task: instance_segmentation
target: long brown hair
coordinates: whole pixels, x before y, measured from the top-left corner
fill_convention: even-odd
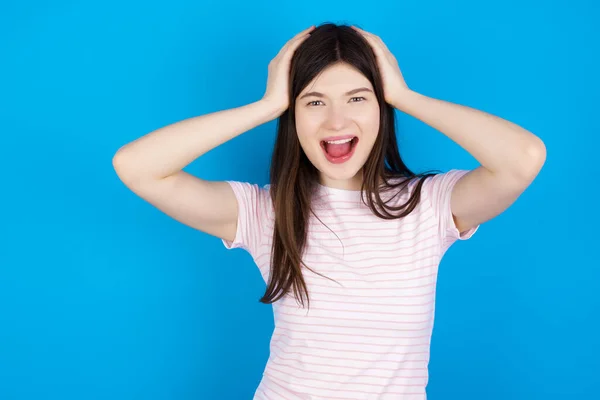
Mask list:
[[[291,61],[290,76],[289,108],[277,120],[277,135],[271,162],[270,177],[270,195],[273,203],[275,218],[271,256],[270,277],[266,291],[260,302],[267,304],[277,301],[293,288],[297,300],[304,306],[304,297],[310,303],[308,291],[301,269],[301,265],[308,267],[302,260],[306,242],[309,213],[314,213],[311,207],[311,198],[319,178],[319,172],[309,160],[300,145],[295,126],[295,99],[306,86],[321,72],[332,64],[344,62],[358,69],[371,83],[380,106],[380,127],[374,146],[363,168],[363,178],[360,195],[368,200],[365,204],[379,217],[385,219],[401,218],[412,212],[420,200],[420,192],[424,180],[435,173],[415,174],[405,165],[400,156],[396,140],[394,108],[385,102],[381,77],[373,51],[368,42],[349,26],[328,23],[316,27],[295,52]],[[390,207],[381,197],[381,191],[393,190],[395,194],[402,192],[415,177],[420,177],[415,189],[405,204]],[[396,178],[408,178],[392,182]]]

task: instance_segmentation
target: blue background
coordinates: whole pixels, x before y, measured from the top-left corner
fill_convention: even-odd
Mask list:
[[[265,366],[273,323],[271,307],[257,302],[266,287],[249,255],[242,250],[226,251],[220,240],[177,223],[129,191],[117,178],[110,160],[121,145],[178,120],[254,102],[264,94],[268,63],[291,36],[310,25],[328,21],[356,24],[380,36],[396,56],[410,88],[426,95],[474,107],[511,120],[541,137],[547,145],[547,163],[535,182],[507,212],[484,225],[472,240],[454,246],[443,260],[440,271],[428,393],[431,400],[562,399],[597,398],[600,369],[600,262],[598,258],[598,145],[600,6],[591,0],[554,1],[514,0],[486,3],[476,0],[449,1],[311,2],[111,2],[56,1],[4,2],[0,14],[0,133],[1,210],[0,237],[0,400],[182,399],[251,399]],[[205,179],[234,179],[266,184],[276,125],[273,120],[211,151],[185,169]],[[404,159],[413,170],[475,168],[478,162],[448,138],[412,117],[398,112],[399,142]]]

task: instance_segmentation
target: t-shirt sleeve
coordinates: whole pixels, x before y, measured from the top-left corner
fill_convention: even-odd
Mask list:
[[[266,230],[269,224],[271,214],[270,209],[270,196],[268,188],[246,182],[230,181],[226,181],[232,189],[235,195],[238,205],[238,212],[237,227],[235,237],[233,241],[222,239],[224,246],[228,249],[241,248],[249,252],[253,257],[257,256],[268,232]]]
[[[479,225],[463,232],[459,232],[454,220],[451,208],[451,199],[452,189],[462,176],[466,175],[470,171],[453,169],[445,173],[435,175],[426,179],[423,185],[422,189],[433,210],[434,215],[438,222],[439,232],[443,253],[457,240],[466,240],[472,237],[474,233],[478,230]]]

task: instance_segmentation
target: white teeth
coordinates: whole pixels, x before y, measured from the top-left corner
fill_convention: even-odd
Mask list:
[[[338,140],[334,141],[326,141],[327,143],[334,144],[341,144],[349,142],[353,140],[353,138],[349,138],[349,139]]]

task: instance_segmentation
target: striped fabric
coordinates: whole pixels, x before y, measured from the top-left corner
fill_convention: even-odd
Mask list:
[[[430,343],[434,316],[436,281],[440,260],[448,248],[456,241],[471,238],[478,226],[461,234],[455,226],[450,209],[450,195],[453,186],[468,170],[452,170],[427,179],[422,190],[421,202],[411,214],[403,219],[385,220],[376,217],[360,200],[360,192],[329,188],[320,185],[312,203],[319,220],[311,215],[308,227],[307,247],[303,259],[311,268],[329,279],[304,269],[304,276],[310,296],[310,308],[302,308],[291,293],[273,304],[275,326],[270,345],[270,355],[254,399],[287,400],[306,399],[387,399],[426,400]],[[264,280],[268,282],[274,215],[267,188],[245,182],[229,181],[238,201],[239,212],[236,236],[233,242],[222,240],[227,249],[242,248],[251,254]],[[414,180],[407,191],[395,197],[394,203],[404,203],[416,185]]]

